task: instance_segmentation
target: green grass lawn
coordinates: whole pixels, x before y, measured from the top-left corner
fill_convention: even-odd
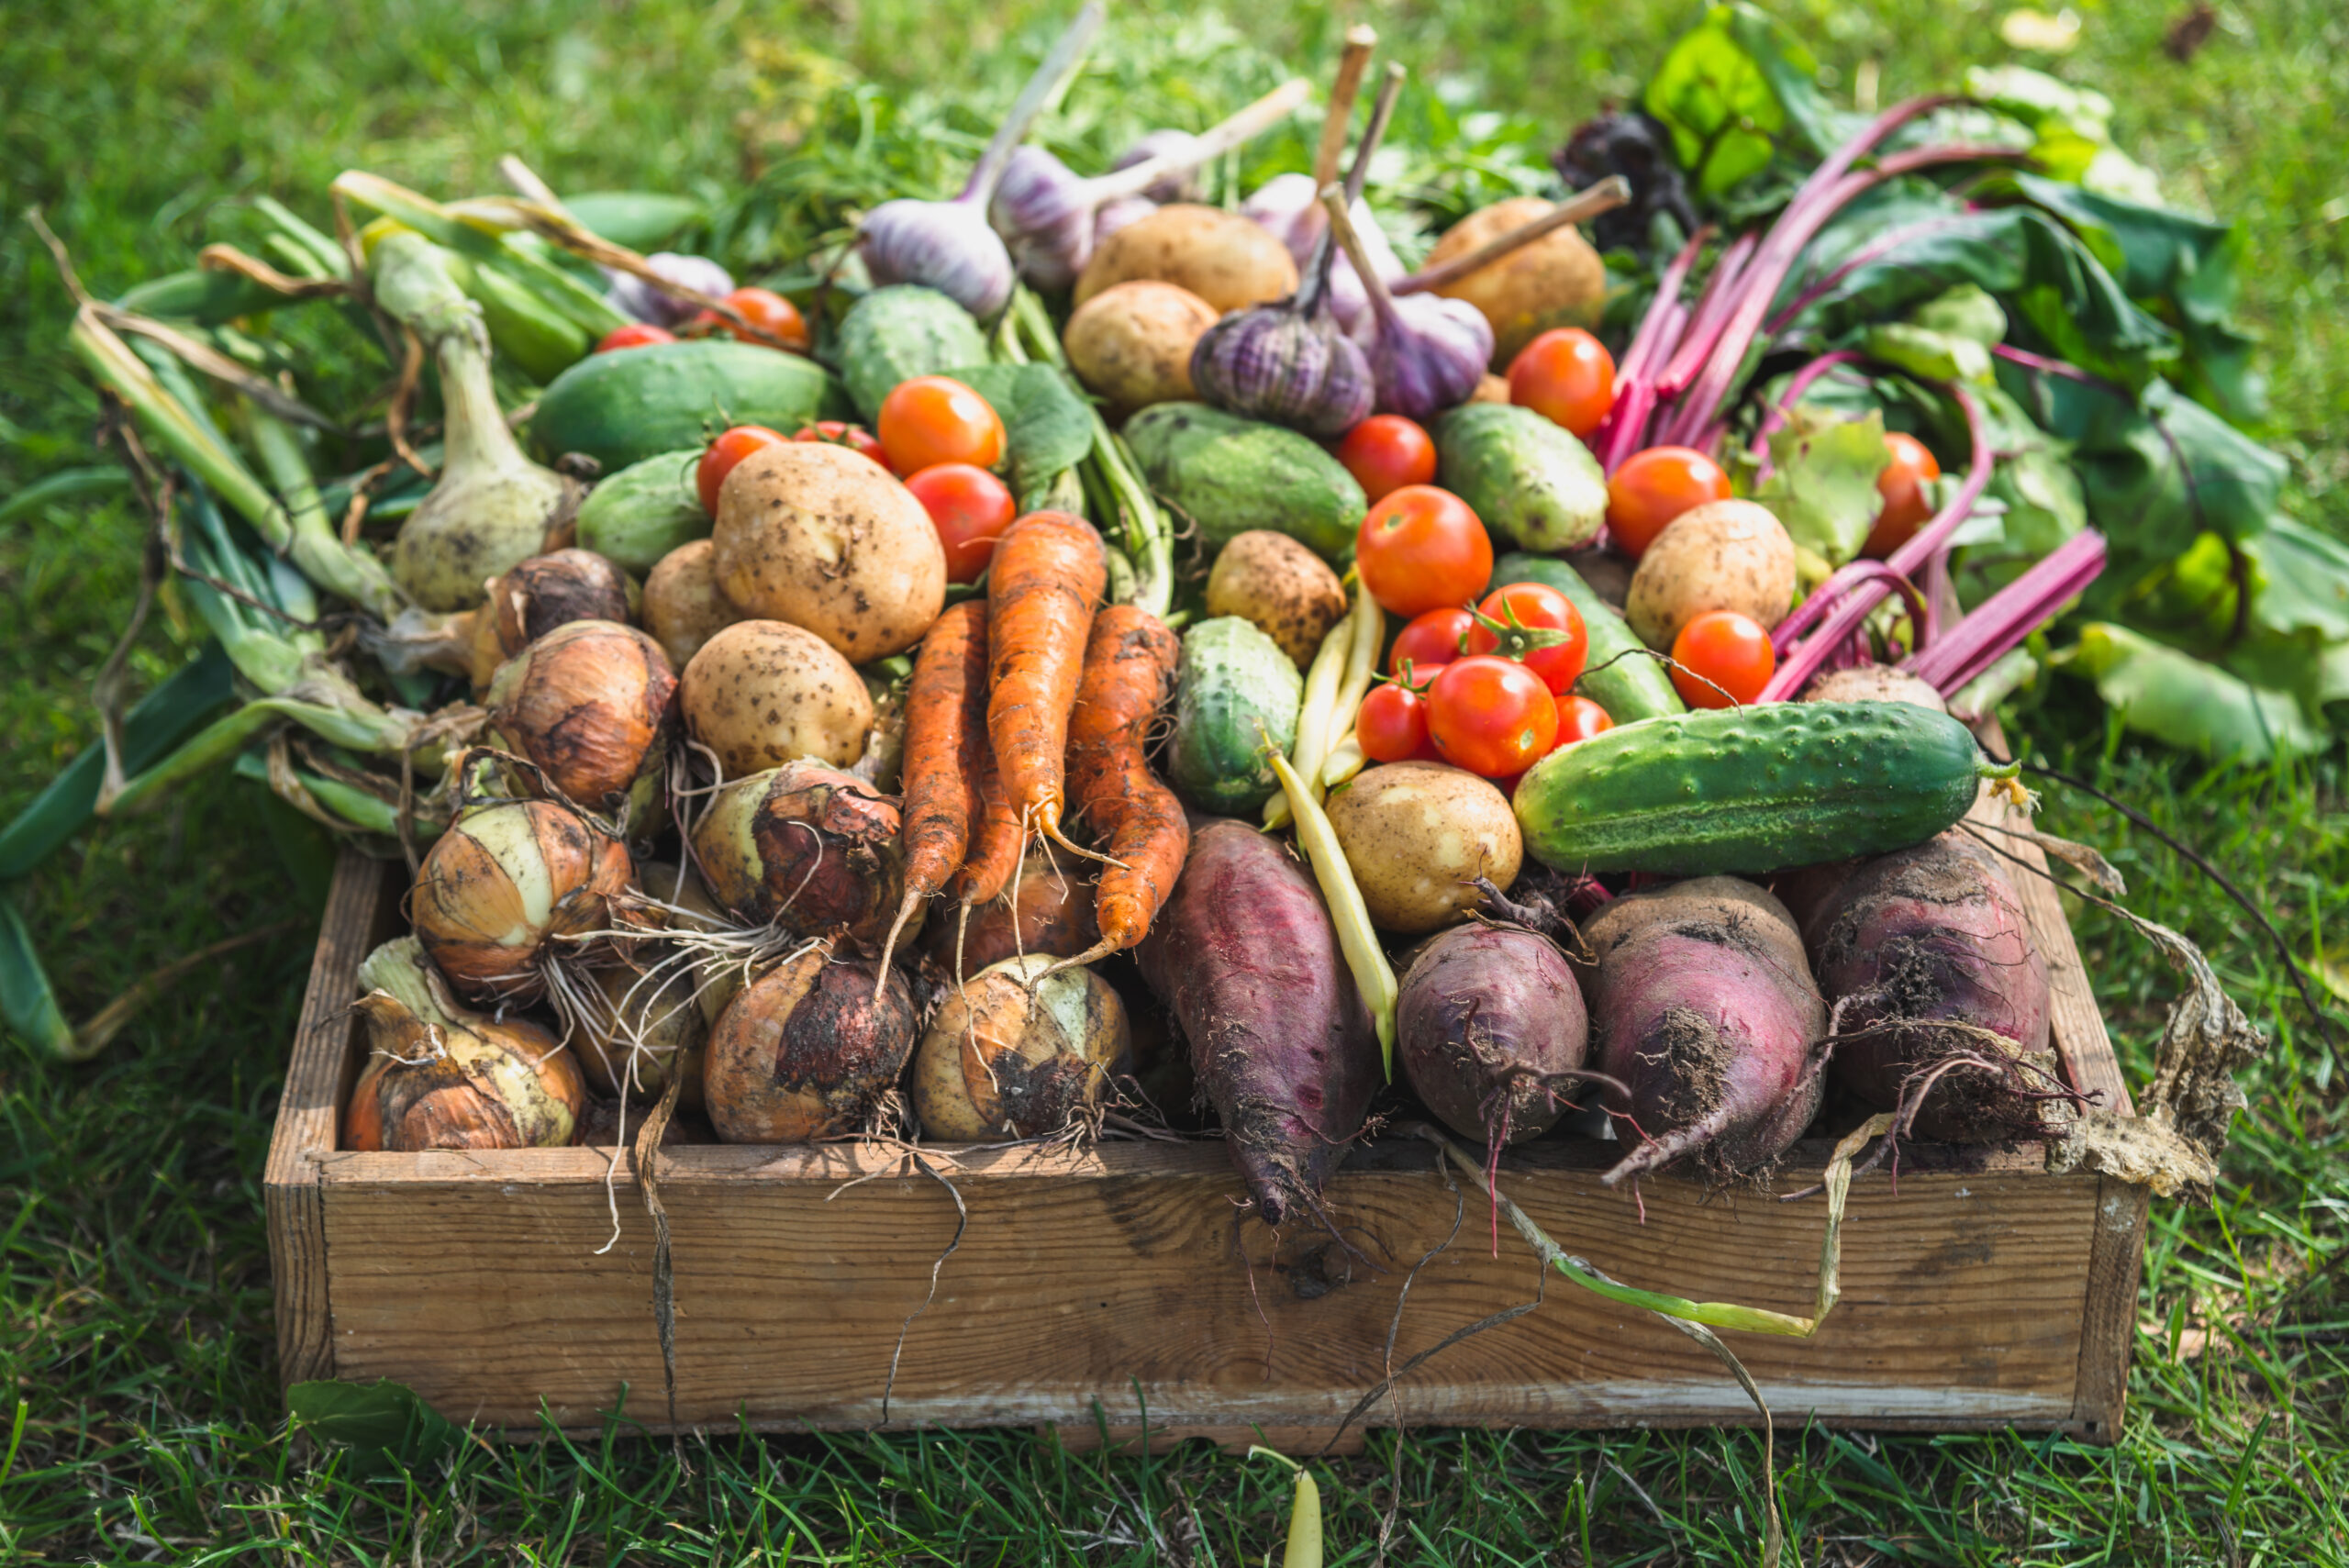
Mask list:
[[[1067,1455],[1022,1434],[702,1440],[680,1470],[666,1446],[627,1436],[462,1448],[445,1473],[385,1482],[290,1445],[279,1412],[259,1176],[308,948],[301,932],[246,951],[184,983],[88,1067],[52,1066],[12,1039],[0,1051],[0,1561],[405,1562],[1263,1562],[1286,1518],[1286,1479],[1197,1447],[1145,1463]],[[321,219],[326,180],[357,163],[443,195],[491,187],[496,156],[518,150],[558,185],[719,188],[740,176],[747,145],[787,137],[806,91],[844,71],[952,94],[1038,6],[921,8],[899,0],[774,5],[252,5],[12,6],[1,50],[0,493],[88,456],[96,402],[61,350],[67,296],[16,211],[39,203],[100,294],[187,261],[239,198],[267,192]],[[2110,1450],[2033,1437],[1782,1436],[1783,1494],[1805,1563],[2349,1562],[2349,1295],[2339,1276],[2349,1204],[2340,1061],[2241,915],[2148,837],[2056,791],[2047,826],[2101,844],[2130,880],[2133,907],[2193,936],[2276,1044],[2258,1067],[2212,1211],[2156,1207],[2126,1433]],[[2189,200],[2249,226],[2246,316],[2268,334],[2278,442],[2294,459],[2294,505],[2310,520],[2349,533],[2349,153],[2336,122],[2349,97],[2349,17],[2335,0],[2237,0],[2188,65],[2160,48],[2180,0],[2077,0],[2083,39],[2060,70],[2114,96],[2121,141]],[[1371,1562],[1391,1509],[1394,1562],[1743,1562],[1755,1558],[1755,1440],[1750,1433],[1420,1434],[1323,1468],[1332,1562]],[[249,784],[216,778],[146,818],[91,832],[9,896],[40,937],[70,1010],[83,1016],[176,952],[321,904],[328,851],[316,829]],[[2079,688],[2058,685],[2010,715],[2009,730],[2053,761],[2095,776],[2206,851],[2349,993],[2349,835],[2340,753],[2267,772],[2207,771],[2110,734]],[[0,818],[12,815],[95,732],[87,694],[136,588],[139,529],[125,508],[59,505],[0,528]],[[1369,14],[1416,71],[1457,73],[1474,97],[1564,130],[1604,98],[1629,96],[1692,3],[1410,0]],[[1981,0],[1781,1],[1843,95],[1866,72],[1885,102],[2005,54]],[[2091,909],[2078,929],[2127,1062],[2142,1075],[2173,984],[2142,943]],[[1251,35],[1301,60],[1356,12],[1233,7]],[[142,683],[173,668],[202,634],[168,597],[135,661]]]

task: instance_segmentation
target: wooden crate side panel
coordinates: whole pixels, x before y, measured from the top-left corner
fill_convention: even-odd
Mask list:
[[[973,1173],[959,1181],[971,1225],[906,1340],[885,1417],[890,1424],[1090,1423],[1097,1400],[1113,1428],[1137,1424],[1136,1384],[1156,1425],[1331,1427],[1378,1378],[1398,1286],[1413,1262],[1453,1229],[1456,1200],[1431,1169],[1348,1171],[1330,1189],[1342,1229],[1369,1260],[1352,1266],[1327,1237],[1290,1236],[1275,1257],[1252,1226],[1238,1256],[1230,1200],[1239,1191],[1218,1150],[1150,1150],[1092,1179]],[[601,1188],[490,1179],[384,1182],[349,1155],[324,1167],[327,1240],[335,1260],[335,1363],[343,1377],[401,1377],[449,1416],[529,1426],[543,1397],[560,1425],[591,1426],[629,1384],[631,1414],[658,1423],[662,1379],[651,1311],[650,1228],[623,1180],[618,1244]],[[1779,1416],[1875,1426],[2065,1425],[2073,1416],[2097,1180],[1989,1170],[1872,1184],[1855,1195],[1846,1234],[1843,1305],[1813,1341],[1732,1336]],[[675,1239],[680,1420],[787,1428],[876,1425],[901,1321],[922,1305],[956,1216],[947,1194],[928,1178],[877,1178],[830,1197],[836,1183],[757,1182],[679,1169],[662,1181]],[[1370,1417],[1378,1423],[1604,1425],[1745,1420],[1752,1410],[1708,1353],[1666,1328],[1552,1279],[1538,1311],[1444,1352]],[[1504,1180],[1552,1233],[1631,1282],[1794,1311],[1809,1309],[1820,1233],[1817,1207],[1714,1200],[1680,1183],[1650,1183],[1646,1218],[1585,1172],[1549,1169]],[[1493,1256],[1486,1215],[1471,1199],[1457,1239],[1419,1273],[1395,1347],[1397,1362],[1462,1325],[1532,1297],[1542,1282],[1513,1237]]]
[[[348,848],[339,859],[303,1003],[264,1173],[264,1202],[274,1284],[273,1301],[282,1385],[335,1375],[330,1330],[330,1285],[316,1158],[335,1148],[339,1114],[355,1059],[354,1027],[349,1013],[357,966],[387,927],[385,867]]]

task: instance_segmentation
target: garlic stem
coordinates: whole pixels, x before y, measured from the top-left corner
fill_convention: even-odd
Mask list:
[[[1364,287],[1383,330],[1401,327],[1392,295],[1375,269],[1346,211],[1347,204],[1341,187],[1333,183],[1323,187],[1320,199],[1329,217],[1330,233],[1344,250]]]
[[[1348,204],[1359,198],[1366,182],[1368,170],[1389,123],[1408,71],[1398,62],[1390,62],[1345,179],[1344,193]],[[1326,295],[1336,252],[1330,231],[1325,228],[1307,271],[1307,280],[1297,300],[1300,310],[1309,317],[1318,310]],[[1348,255],[1357,272],[1369,272],[1375,269],[1359,253],[1359,243]]]
[[[1186,172],[1244,144],[1294,111],[1310,93],[1309,83],[1293,79],[1194,138],[1186,146],[1085,181],[1082,205],[1090,209],[1141,193],[1168,174]]]
[[[1061,91],[1080,63],[1105,18],[1105,0],[1088,0],[1041,61],[974,166],[958,201],[984,209],[992,195],[1014,149],[1020,143],[1047,102]]]
[[[1397,282],[1392,292],[1398,295],[1434,291],[1451,284],[1562,228],[1604,214],[1629,202],[1631,192],[1628,183],[1621,176],[1613,174],[1539,217],[1503,233],[1473,250]]]
[[[1313,168],[1316,190],[1336,177],[1360,84],[1377,40],[1375,28],[1357,23],[1348,28]]]

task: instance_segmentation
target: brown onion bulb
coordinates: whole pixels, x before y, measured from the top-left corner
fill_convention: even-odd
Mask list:
[[[455,1004],[416,939],[406,936],[381,945],[360,967],[363,994],[355,1006],[365,1022],[371,1054],[346,1106],[341,1147],[357,1151],[556,1147],[571,1142],[586,1101],[580,1073],[570,1053],[545,1029],[523,1019],[492,1020]]]
[[[578,812],[551,801],[497,801],[463,809],[427,852],[411,890],[408,913],[424,950],[461,995],[483,1004],[527,1006],[547,994],[546,970],[559,962],[591,970],[615,957],[609,939],[584,942],[562,940],[607,930],[626,917],[622,902],[633,868],[625,844]]]
[[[717,904],[754,925],[776,924],[804,935],[841,933],[856,944],[878,951],[902,897],[903,854],[897,806],[852,775],[814,762],[799,761],[729,783],[714,794],[692,831],[692,849]]]
[[[999,897],[971,910],[966,923],[941,916],[921,940],[920,951],[952,982],[1023,954],[1071,958],[1090,949],[1099,940],[1092,882],[1070,875],[1067,870],[1044,854],[1030,853]],[[961,974],[953,973],[958,945],[962,953]]]
[[[901,1073],[916,1043],[918,1018],[906,977],[894,967],[877,980],[874,962],[837,960],[818,945],[796,954],[752,983],[729,1006],[709,1038],[706,1075],[707,1109],[719,1138],[729,1142],[793,1142],[860,1132]]]
[[[1118,991],[1092,971],[1082,967],[1053,970],[1055,961],[1042,954],[1008,961],[948,991],[919,1047],[911,1083],[913,1101],[926,1137],[950,1142],[1048,1136],[1098,1102],[1110,1075],[1130,1053],[1130,1030]]]
[[[611,621],[596,619],[560,624],[498,668],[484,697],[493,728],[507,747],[538,763],[561,792],[591,809],[612,810],[662,761],[676,713],[677,681],[660,646],[641,631]]]
[[[588,1082],[599,1095],[645,1104],[660,1098],[673,1073],[682,1077],[679,1108],[697,1112],[703,1104],[703,1060],[708,1024],[696,997],[701,969],[674,951],[651,947],[636,955],[636,962],[596,971],[593,978],[609,1011],[591,1010],[575,1053]]]

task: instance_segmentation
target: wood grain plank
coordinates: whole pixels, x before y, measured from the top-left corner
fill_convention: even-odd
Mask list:
[[[1455,1198],[1431,1167],[1341,1173],[1330,1195],[1356,1262],[1324,1236],[1234,1232],[1231,1202],[1240,1190],[1219,1149],[1146,1148],[1094,1177],[1001,1174],[963,1184],[971,1227],[907,1340],[885,1418],[882,1395],[899,1325],[929,1294],[930,1265],[953,1231],[952,1203],[926,1177],[774,1182],[759,1190],[674,1169],[662,1177],[675,1237],[680,1418],[774,1429],[1088,1423],[1139,1427],[1138,1385],[1153,1425],[1206,1432],[1249,1424],[1327,1429],[1382,1375],[1381,1353],[1404,1272],[1453,1229]],[[623,1180],[617,1245],[601,1186],[471,1180],[375,1182],[359,1173],[375,1156],[341,1156],[322,1165],[328,1247],[335,1260],[335,1362],[341,1376],[399,1376],[451,1417],[529,1425],[543,1396],[558,1425],[591,1426],[629,1384],[641,1402],[662,1375],[650,1310],[650,1231]],[[1813,1341],[1736,1337],[1779,1417],[1859,1424],[2065,1426],[2073,1416],[2098,1180],[2006,1171],[1905,1176],[1856,1192],[1846,1240],[1844,1305]],[[1748,1420],[1752,1411],[1706,1352],[1667,1329],[1552,1280],[1543,1307],[1433,1360],[1368,1418],[1378,1424],[1607,1425]],[[1503,1183],[1553,1233],[1623,1279],[1704,1297],[1806,1310],[1818,1245],[1818,1208],[1706,1195],[1687,1183],[1649,1183],[1645,1216],[1584,1170],[1508,1172]],[[1420,1272],[1395,1348],[1398,1362],[1464,1324],[1532,1297],[1540,1282],[1530,1255],[1506,1235],[1497,1257],[1473,1198],[1459,1239]]]
[[[2138,1321],[2140,1283],[2146,1243],[2150,1196],[2149,1190],[2107,1176],[2101,1181],[2094,1238],[2090,1253],[2073,1427],[2086,1439],[2108,1445],[2118,1441],[2125,1412],[2129,1365]]]
[[[345,1077],[354,1054],[349,1005],[354,994],[356,970],[383,927],[385,867],[347,847],[339,859],[298,1022],[264,1173],[265,1218],[271,1249],[281,1383],[334,1375],[325,1224],[316,1160],[334,1149]]]

